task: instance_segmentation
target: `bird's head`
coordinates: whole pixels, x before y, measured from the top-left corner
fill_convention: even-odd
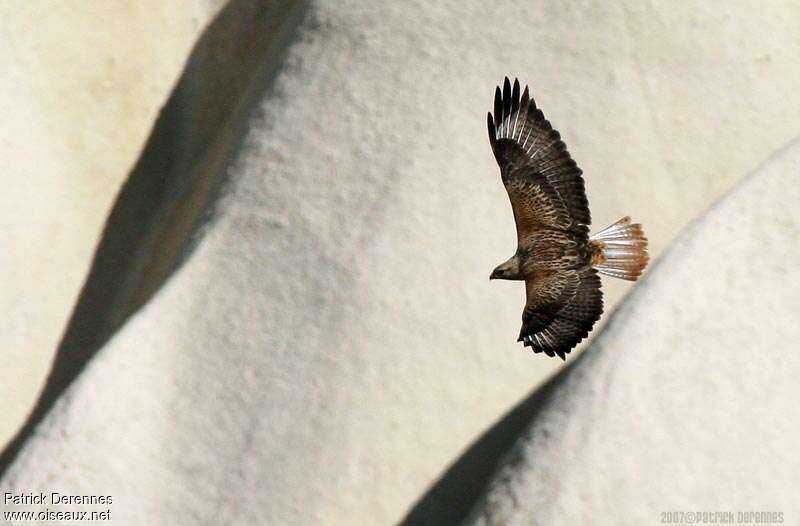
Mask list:
[[[519,267],[517,258],[514,257],[496,267],[492,272],[489,278],[490,280],[494,279],[519,280]]]

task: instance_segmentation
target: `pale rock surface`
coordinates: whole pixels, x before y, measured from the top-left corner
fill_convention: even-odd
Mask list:
[[[182,158],[172,169],[137,175],[165,181],[168,197],[145,216],[114,228],[149,228],[146,242],[120,247],[119,260],[130,262],[114,301],[101,302],[74,323],[88,325],[101,318],[125,319],[134,303],[153,296],[101,350],[32,434],[22,435],[23,450],[2,480],[4,488],[114,494],[119,523],[389,523],[399,520],[460,451],[559,364],[525,352],[515,343],[524,292],[519,283],[488,283],[489,271],[514,251],[514,221],[486,140],[485,118],[495,85],[506,75],[519,75],[560,131],[585,173],[596,228],[627,213],[645,224],[656,256],[687,221],[696,216],[758,162],[799,132],[800,108],[788,94],[800,91],[800,6],[784,1],[754,9],[749,3],[642,5],[638,2],[552,3],[422,2],[343,2],[277,7],[270,23],[292,28],[282,45],[256,37],[244,52],[270,63],[271,73],[252,76],[248,103],[233,107],[228,120],[204,117],[226,104],[228,81],[173,96],[174,109],[190,124],[163,131],[161,149]],[[225,46],[195,51],[222,56],[207,73],[243,82]],[[234,52],[243,28],[255,24],[244,19],[228,28]],[[608,305],[614,305],[628,286],[606,283]],[[148,196],[124,195],[115,208],[132,207]],[[66,350],[55,371],[74,360]]]
[[[88,269],[103,224],[119,187],[136,159],[160,106],[164,103],[200,30],[220,6],[222,0],[152,0],[131,2],[35,1],[2,2],[0,8],[0,156],[3,162],[0,177],[0,310],[3,314],[0,336],[3,365],[0,369],[0,445],[20,426],[37,396]]]
[[[681,235],[576,362],[555,378],[546,402],[507,458],[467,523],[481,525],[662,524],[662,512],[734,512],[734,523],[740,522],[738,512],[781,512],[783,524],[800,522],[800,449],[800,352],[800,286],[795,265],[800,259],[800,219],[796,212],[800,197],[800,143],[796,143],[753,175]]]

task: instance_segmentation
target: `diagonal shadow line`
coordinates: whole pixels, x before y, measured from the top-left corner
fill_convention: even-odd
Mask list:
[[[481,436],[463,453],[450,466],[416,503],[399,524],[403,526],[416,526],[460,524],[467,518],[474,504],[484,492],[497,470],[505,461],[507,455],[536,417],[548,406],[557,388],[564,383],[576,365],[588,354],[584,351],[541,386],[514,407]]]
[[[24,444],[58,399],[117,330],[153,296],[190,253],[198,238],[198,231],[210,218],[229,165],[241,146],[252,110],[265,93],[273,88],[275,77],[286,57],[288,48],[298,38],[298,28],[308,8],[307,0],[231,0],[201,34],[169,99],[161,111],[140,157],[118,195],[105,226],[88,275],[55,356],[52,368],[34,408],[21,428],[0,455],[0,478],[5,474]]]

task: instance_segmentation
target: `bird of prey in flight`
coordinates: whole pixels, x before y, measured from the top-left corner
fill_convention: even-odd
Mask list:
[[[545,118],[529,94],[527,85],[521,95],[518,79],[512,85],[506,77],[502,90],[496,87],[493,113],[488,113],[488,128],[491,147],[500,169],[502,181],[509,196],[517,230],[517,251],[512,257],[495,268],[489,278],[526,281],[526,303],[522,316],[522,327],[518,339],[535,352],[563,358],[585,337],[602,314],[603,303],[599,273],[636,282],[648,262],[647,241],[640,224],[632,224],[628,216],[593,235],[589,236],[590,214],[581,171],[568,152],[558,133]]]

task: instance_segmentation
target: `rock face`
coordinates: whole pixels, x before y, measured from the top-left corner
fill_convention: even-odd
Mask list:
[[[23,421],[38,393],[83,282],[106,217],[122,182],[136,159],[160,106],[164,103],[200,30],[221,4],[221,0],[148,0],[110,4],[101,2],[25,2],[0,4],[0,143],[0,156],[3,160],[0,197],[0,309],[4,317],[0,338],[3,359],[0,371],[0,444],[4,444]]]
[[[744,182],[682,234],[608,323],[605,330],[570,368],[558,376],[535,420],[522,435],[476,508],[468,524],[589,524],[600,518],[608,524],[640,524],[661,522],[661,512],[781,512],[785,523],[795,522],[800,515],[797,490],[800,485],[800,383],[800,357],[796,343],[800,337],[800,282],[796,278],[796,262],[800,257],[800,221],[795,210],[800,199],[800,143],[796,143]]]
[[[484,122],[495,84],[508,74],[522,77],[584,170],[596,228],[628,214],[645,224],[656,256],[682,227],[763,158],[797,133],[800,108],[773,87],[796,93],[800,87],[800,55],[795,35],[800,7],[790,2],[758,9],[726,3],[729,11],[676,4],[639,12],[636,2],[599,3],[582,8],[543,3],[419,2],[258,3],[239,0],[228,5],[197,44],[187,69],[113,209],[83,293],[59,349],[48,388],[30,423],[3,457],[3,488],[113,495],[120,504],[115,520],[125,523],[389,523],[399,520],[465,446],[556,367],[555,362],[530,355],[515,344],[524,292],[518,283],[488,284],[489,271],[513,252],[515,239],[511,212],[489,149]],[[612,306],[628,288],[606,282],[607,305]]]

